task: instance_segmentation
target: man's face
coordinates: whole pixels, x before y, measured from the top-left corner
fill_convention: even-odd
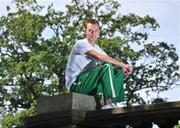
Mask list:
[[[99,36],[100,32],[100,28],[99,28],[98,24],[94,24],[88,23],[87,26],[87,28],[85,32],[86,32],[86,36],[88,40],[89,41],[91,42],[89,43],[95,43],[95,42]]]

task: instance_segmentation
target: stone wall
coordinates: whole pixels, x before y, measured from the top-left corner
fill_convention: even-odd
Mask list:
[[[131,125],[131,128],[152,128],[152,122],[156,124],[161,128],[173,128],[177,124],[180,119],[180,101],[149,105],[143,105],[128,107],[119,108],[113,109],[101,110],[97,110],[99,103],[100,103],[95,97],[76,93],[71,93],[55,96],[46,96],[40,97],[37,101],[37,115],[26,118],[24,120],[25,127],[30,128],[124,128]]]

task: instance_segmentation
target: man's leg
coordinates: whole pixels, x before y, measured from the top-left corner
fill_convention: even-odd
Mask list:
[[[98,92],[96,93],[103,93],[104,98],[108,100],[110,99],[114,102],[118,102],[122,100],[124,96],[123,87],[123,78],[124,76],[122,70],[114,70],[114,68],[111,63],[105,63],[104,65],[100,65],[93,69],[89,72],[87,72],[79,76],[76,81],[71,88],[71,91],[77,92],[79,93],[88,94],[95,89],[97,89]]]
[[[84,94],[89,94],[96,89],[96,91],[100,82],[100,73],[103,65],[100,65],[98,66],[93,69],[91,70],[93,71],[86,72],[77,77],[77,80],[73,84],[70,90],[74,92],[76,92]]]
[[[123,69],[120,69],[114,68],[115,80],[114,79],[115,83],[115,87],[116,95],[116,99],[114,99],[118,102],[124,101],[124,85],[123,87],[124,83],[124,74],[122,70]]]
[[[101,76],[102,82],[102,87],[104,91],[104,96],[106,99],[110,99],[114,102],[119,102],[123,100],[124,98],[124,93],[123,84],[124,74],[122,70],[120,69],[118,69],[114,68],[112,64],[110,63],[105,63],[101,73],[102,73],[102,78]]]

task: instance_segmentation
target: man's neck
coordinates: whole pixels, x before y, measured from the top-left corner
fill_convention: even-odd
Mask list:
[[[88,40],[87,38],[88,43],[94,46],[95,45],[96,41]]]

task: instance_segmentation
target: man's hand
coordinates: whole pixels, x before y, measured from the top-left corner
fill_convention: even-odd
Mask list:
[[[131,73],[132,75],[133,68],[129,65],[125,64],[121,67],[127,78]]]

